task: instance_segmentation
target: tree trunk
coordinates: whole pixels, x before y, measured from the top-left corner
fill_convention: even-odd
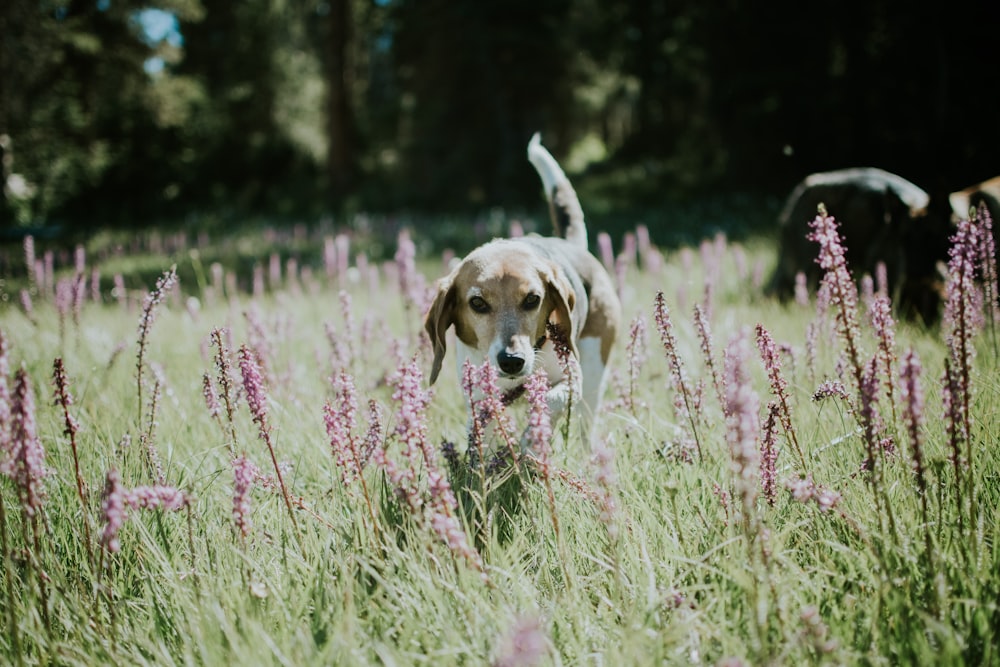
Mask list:
[[[352,36],[352,13],[351,0],[331,0],[329,19],[328,141],[327,166],[331,196],[336,200],[353,188],[355,172],[354,119],[350,104],[351,84],[351,68],[350,59]]]

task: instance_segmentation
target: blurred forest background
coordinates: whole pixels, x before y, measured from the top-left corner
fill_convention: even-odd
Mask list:
[[[4,236],[48,229],[77,230],[110,225],[138,228],[185,220],[231,221],[253,215],[300,221],[360,212],[460,213],[540,204],[538,181],[524,159],[527,140],[538,129],[551,150],[583,182],[608,194],[614,206],[644,207],[735,192],[782,197],[809,172],[851,166],[877,166],[896,172],[935,194],[958,189],[1000,173],[998,5],[995,0],[955,0],[945,3],[874,0],[769,1],[545,0],[5,0],[0,5],[0,132],[4,185],[0,209]]]

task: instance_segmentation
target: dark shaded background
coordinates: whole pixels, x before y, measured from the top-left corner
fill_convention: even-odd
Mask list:
[[[185,220],[226,222],[254,215],[301,221],[362,211],[454,213],[538,205],[538,184],[523,155],[534,130],[587,188],[609,194],[608,207],[652,208],[737,193],[781,197],[809,172],[852,166],[882,166],[939,195],[1000,174],[998,3],[981,0],[923,3],[888,0],[680,2],[569,0],[153,0],[6,0],[0,4],[0,134],[3,140],[2,226],[9,236],[27,228],[87,229],[106,225],[143,227]],[[181,39],[153,40],[138,20],[139,11],[152,6],[176,15]]]

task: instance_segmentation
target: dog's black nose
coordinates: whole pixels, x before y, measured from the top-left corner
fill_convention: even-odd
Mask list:
[[[510,354],[504,350],[497,353],[497,363],[502,372],[511,375],[515,374],[521,371],[525,363],[525,358],[519,355]]]

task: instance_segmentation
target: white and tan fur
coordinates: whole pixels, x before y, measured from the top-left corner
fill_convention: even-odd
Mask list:
[[[474,250],[437,284],[437,293],[424,322],[434,353],[430,381],[432,385],[438,377],[446,351],[446,332],[451,325],[455,327],[459,377],[466,359],[479,367],[487,360],[497,368],[502,392],[514,389],[539,367],[543,368],[549,380],[547,399],[555,424],[572,399],[572,414],[581,414],[585,437],[589,441],[589,427],[596,414],[604,387],[607,363],[620,321],[621,309],[614,285],[601,263],[588,250],[587,232],[577,195],[557,162],[541,144],[537,133],[528,144],[528,159],[536,167],[549,200],[555,234],[551,237],[532,236],[494,240]],[[545,326],[552,321],[566,334],[572,358],[579,366],[572,388],[557,358]]]

